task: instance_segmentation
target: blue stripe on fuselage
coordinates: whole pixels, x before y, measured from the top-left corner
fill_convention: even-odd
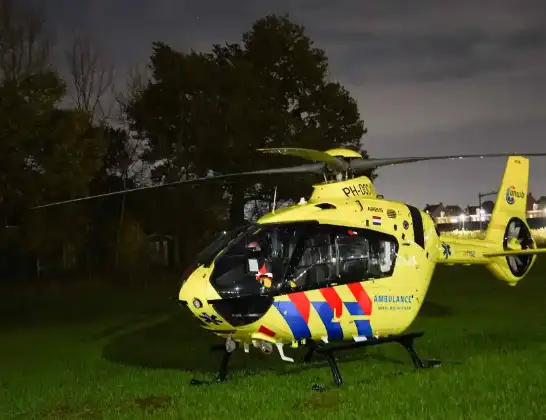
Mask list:
[[[295,339],[299,340],[311,337],[311,333],[308,325],[294,304],[294,303],[287,301],[274,302],[274,305],[286,321]],[[344,339],[343,330],[339,322],[332,322],[334,315],[333,311],[327,302],[310,302],[319,315],[327,331],[328,339],[333,340],[340,340]],[[371,325],[369,320],[354,320],[358,336],[364,336],[369,337],[373,336]],[[356,302],[344,302],[344,304],[351,315],[356,316],[365,315],[360,305]]]
[[[298,340],[311,337],[310,329],[305,320],[296,307],[293,302],[285,301],[274,302],[274,305],[286,321],[295,339]]]
[[[371,337],[373,334],[370,322],[369,320],[354,320],[357,330],[358,336],[363,337],[361,336]],[[358,302],[345,302],[345,305],[350,314],[351,315],[355,316],[366,315]]]
[[[312,302],[313,306],[319,315],[325,327],[327,332],[328,338],[334,340],[339,339],[339,340],[343,339],[343,331],[340,322],[331,322],[334,317],[334,313],[330,306],[327,302]]]

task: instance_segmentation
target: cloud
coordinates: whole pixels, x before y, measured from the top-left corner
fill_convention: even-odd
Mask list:
[[[410,84],[370,84],[346,85],[349,90],[357,100],[361,113],[369,130],[368,138],[372,137],[388,141],[394,141],[398,138],[403,139],[413,135],[434,139],[438,131],[456,131],[476,122],[488,123],[493,127],[499,122],[544,118],[543,104],[546,91],[546,80],[542,71],[534,73],[526,71],[520,74],[516,73],[494,77],[485,74],[474,78]],[[462,140],[461,147],[466,143]]]
[[[93,37],[119,65],[123,61],[143,61],[149,56],[151,43],[156,40],[163,40],[178,48],[210,49],[211,43],[240,40],[241,33],[249,28],[253,21],[269,13],[290,13],[293,19],[305,25],[311,37],[317,41],[317,45],[326,49],[332,63],[332,70],[340,79],[353,84],[363,80],[369,83],[401,83],[467,77],[486,72],[511,71],[517,68],[519,61],[535,53],[546,44],[546,30],[542,23],[546,14],[546,6],[539,0],[464,0],[456,2],[444,0],[393,0],[381,2],[369,0],[347,0],[333,3],[325,0],[281,0],[271,3],[255,0],[225,2],[218,0],[185,1],[159,0],[152,2],[145,0],[81,0],[76,3],[69,0],[49,0],[46,9],[59,32],[61,42],[65,42],[71,32],[85,32]],[[516,59],[509,56],[513,51],[518,53]],[[44,7],[38,0],[29,0]]]
[[[385,194],[386,198],[396,198],[422,207],[426,204],[442,201],[447,204],[477,205],[477,193],[494,190],[498,187],[507,158],[488,158],[486,159],[474,159],[426,162],[384,168],[379,170],[376,188]],[[438,130],[426,136],[411,133],[391,139],[384,138],[379,139],[371,135],[366,144],[374,156],[381,157],[414,156],[425,156],[442,154],[519,153],[529,153],[546,152],[542,143],[544,128],[543,118],[504,121],[499,120],[492,123],[488,120],[465,124],[455,129]],[[546,157],[531,157],[529,190],[537,197],[546,194],[543,181],[546,177]]]
[[[515,2],[503,1],[458,2],[424,1],[411,2],[411,7],[399,7],[398,2],[383,2],[371,6],[365,2],[359,4],[350,2],[351,6],[341,11],[333,8],[328,16],[322,11],[307,17],[311,33],[324,44],[326,49],[335,59],[335,67],[350,84],[364,79],[367,83],[398,83],[472,77],[479,74],[512,71],[539,57],[546,44],[546,29],[543,24],[546,13],[546,5],[534,0],[517,1],[520,7],[514,8]],[[320,27],[312,25],[313,20],[321,21]],[[541,63],[546,67],[546,58],[540,58]]]
[[[546,92],[546,3],[542,0],[342,0],[335,2],[324,0],[231,1],[119,0],[29,0],[45,8],[62,42],[67,42],[72,32],[89,34],[119,68],[148,61],[152,41],[161,40],[179,49],[209,50],[213,43],[236,42],[255,20],[269,13],[289,13],[293,20],[304,25],[317,46],[327,51],[332,77],[342,82],[356,99],[369,131],[364,140],[371,154],[376,156],[454,153],[507,150],[516,145],[526,150],[539,148],[546,128],[543,112]],[[387,194],[418,203],[436,200],[430,196],[451,195],[450,187],[461,192],[452,201],[463,204],[474,196],[477,188],[494,188],[502,169],[502,161],[497,168],[487,167],[495,176],[485,175],[483,183],[473,188],[475,166],[431,164],[394,168],[379,179],[382,186],[391,181]]]

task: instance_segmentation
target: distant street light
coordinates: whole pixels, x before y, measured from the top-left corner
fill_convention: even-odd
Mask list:
[[[478,193],[478,200],[479,204],[478,207],[480,210],[481,213],[483,210],[483,215],[485,212],[482,207],[482,198],[488,196],[496,195],[499,192],[497,191],[490,191],[492,192],[484,193]],[[482,228],[482,217],[479,217],[479,229],[481,232]]]
[[[460,218],[462,225],[462,230],[464,230],[465,214],[461,214],[460,217]]]

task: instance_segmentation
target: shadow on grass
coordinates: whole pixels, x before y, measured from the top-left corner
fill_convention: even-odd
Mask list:
[[[218,370],[222,356],[222,351],[210,351],[211,346],[224,343],[222,339],[203,329],[192,319],[183,313],[172,315],[161,321],[123,331],[127,324],[117,325],[107,329],[96,338],[106,338],[108,341],[103,349],[102,355],[104,359],[122,365],[156,369],[180,370],[195,374],[215,374]],[[247,355],[241,350],[234,352],[229,363],[229,372],[237,376],[249,376],[268,371],[283,375],[302,372],[307,370],[319,368],[329,369],[324,357],[318,354],[314,355],[312,363],[300,364],[307,351],[307,348],[287,349],[288,355],[296,360],[295,364],[283,362],[275,351],[272,355],[266,355],[253,347]],[[367,362],[382,361],[398,365],[411,364],[411,360],[401,346],[398,358],[392,358],[387,355],[365,349],[353,350],[336,354],[340,362],[361,361],[364,369]],[[392,343],[393,347],[399,345]]]
[[[109,339],[102,352],[103,359],[123,365],[155,369],[179,370],[195,373],[216,373],[220,364],[222,352],[210,350],[212,346],[224,343],[222,339],[203,329],[190,317],[185,314],[178,313],[168,316],[160,321],[127,329],[125,324],[116,325],[105,330],[100,336]],[[274,367],[273,358],[256,351],[251,350],[252,358],[240,351],[236,351],[230,361],[228,369],[232,372],[243,370],[255,370],[265,365]]]
[[[193,317],[180,310],[163,316],[152,321],[146,316],[135,317],[128,321],[113,325],[105,329],[93,338],[106,341],[102,354],[104,359],[119,364],[150,369],[162,369],[183,371],[196,375],[214,375],[218,370],[223,353],[210,351],[211,346],[224,343],[222,339],[203,329]],[[501,323],[493,329],[486,327],[491,325],[486,323],[481,331],[478,325],[468,331],[458,331],[454,334],[445,334],[440,330],[433,341],[425,337],[416,341],[416,349],[423,358],[437,358],[451,364],[448,359],[453,356],[460,362],[464,363],[474,356],[486,354],[511,352],[529,348],[544,343],[546,331],[514,329],[514,325],[505,325]],[[295,365],[281,361],[276,351],[269,356],[252,347],[248,355],[241,350],[235,351],[229,363],[229,374],[240,377],[252,376],[264,372],[274,372],[281,375],[303,372],[312,369],[329,369],[324,357],[318,354],[313,357],[313,363],[304,365],[299,363],[307,352],[307,348],[287,349],[287,354],[296,360]],[[367,364],[385,363],[385,368],[390,365],[394,371],[400,365],[411,369],[412,365],[409,354],[398,343],[337,353],[342,369],[345,362],[358,361],[362,369],[367,369]],[[420,315],[427,317],[448,317],[450,312],[447,307],[427,301]]]

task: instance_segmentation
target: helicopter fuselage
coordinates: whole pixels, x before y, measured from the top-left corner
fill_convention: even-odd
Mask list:
[[[203,327],[223,337],[229,337],[246,345],[257,342],[286,343],[295,346],[306,340],[360,340],[400,333],[408,328],[420,310],[442,247],[433,222],[429,215],[407,204],[378,198],[369,179],[364,176],[340,182],[316,185],[309,201],[279,209],[262,217],[257,223],[231,235],[213,251],[208,260],[199,265],[183,282],[179,297],[202,323]]]

